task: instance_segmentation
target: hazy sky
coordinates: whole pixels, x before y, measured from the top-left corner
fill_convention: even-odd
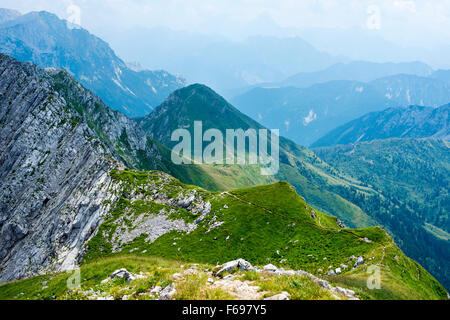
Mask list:
[[[34,0],[1,0],[1,7],[17,9],[23,13],[36,10],[46,10],[54,13],[63,18],[80,21],[82,26],[94,33],[101,35],[105,30],[117,28],[128,29],[135,27],[145,27],[166,26],[174,29],[225,35],[236,38],[243,34],[260,33],[272,33],[281,27],[290,30],[317,27],[324,28],[361,28],[379,34],[387,39],[406,46],[450,46],[450,0],[241,0]]]

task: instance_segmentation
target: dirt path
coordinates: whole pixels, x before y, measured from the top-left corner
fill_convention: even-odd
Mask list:
[[[383,252],[382,257],[380,261],[377,265],[381,265],[383,262],[386,255],[386,248],[391,247],[392,247],[393,244],[392,243],[387,246],[383,246],[382,248]]]

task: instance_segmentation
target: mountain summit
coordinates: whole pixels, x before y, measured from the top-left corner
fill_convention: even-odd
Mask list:
[[[153,108],[162,102],[172,91],[185,85],[184,79],[172,75],[164,71],[150,71],[146,70],[137,72],[129,68],[126,63],[118,57],[106,42],[79,27],[75,27],[64,20],[59,19],[56,15],[44,11],[40,12],[32,12],[12,19],[0,25],[0,52],[10,55],[21,61],[34,63],[42,67],[64,68],[85,86],[96,93],[112,108],[120,111],[129,116],[142,116],[151,112]]]
[[[177,90],[163,103],[159,106],[150,114],[144,118],[138,120],[142,128],[154,138],[168,146],[171,147],[175,144],[170,141],[170,136],[173,131],[179,128],[187,128],[192,131],[194,121],[202,121],[204,130],[213,128],[221,130],[223,133],[227,129],[236,129],[240,128],[246,130],[250,128],[257,129],[263,128],[260,124],[243,114],[210,88],[201,84],[194,84],[178,90]]]

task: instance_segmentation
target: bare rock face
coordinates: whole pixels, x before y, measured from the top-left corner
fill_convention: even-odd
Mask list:
[[[23,63],[0,53],[0,178],[2,182],[0,189],[0,282],[18,279],[40,273],[70,269],[74,268],[86,252],[85,244],[97,233],[98,227],[111,210],[111,206],[123,193],[122,186],[111,178],[111,169],[137,168],[148,170],[168,170],[167,150],[147,136],[137,123],[105,105],[101,99],[75,81],[66,71],[49,68],[44,70],[31,64]],[[166,195],[157,201],[189,210],[204,218],[210,211],[210,205],[193,193],[179,199],[169,199]],[[173,229],[189,231],[196,226],[179,221],[174,221],[156,217],[144,231],[150,232],[155,238]],[[131,194],[127,197],[134,200],[137,195]],[[135,234],[123,235],[133,239]]]
[[[92,236],[97,227],[106,208],[103,204],[104,200],[115,197],[109,190],[110,179],[108,173],[111,168],[118,166],[117,162],[112,160],[109,153],[87,125],[76,120],[75,111],[70,109],[64,99],[53,91],[50,77],[46,72],[28,64],[23,64],[3,55],[0,55],[0,155],[0,178],[2,182],[0,190],[0,240],[0,281],[13,280],[45,271],[66,269],[74,266],[79,256],[81,245]]]

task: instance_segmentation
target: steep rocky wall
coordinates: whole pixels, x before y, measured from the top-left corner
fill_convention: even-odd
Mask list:
[[[119,165],[109,154],[106,148],[87,125],[78,121],[64,99],[52,90],[51,82],[47,73],[29,64],[22,64],[4,55],[0,55],[0,237],[0,282],[21,278],[45,271],[65,269],[73,267],[80,255],[80,247],[94,232],[107,208],[103,204],[104,200],[114,198],[108,173],[110,169]]]

